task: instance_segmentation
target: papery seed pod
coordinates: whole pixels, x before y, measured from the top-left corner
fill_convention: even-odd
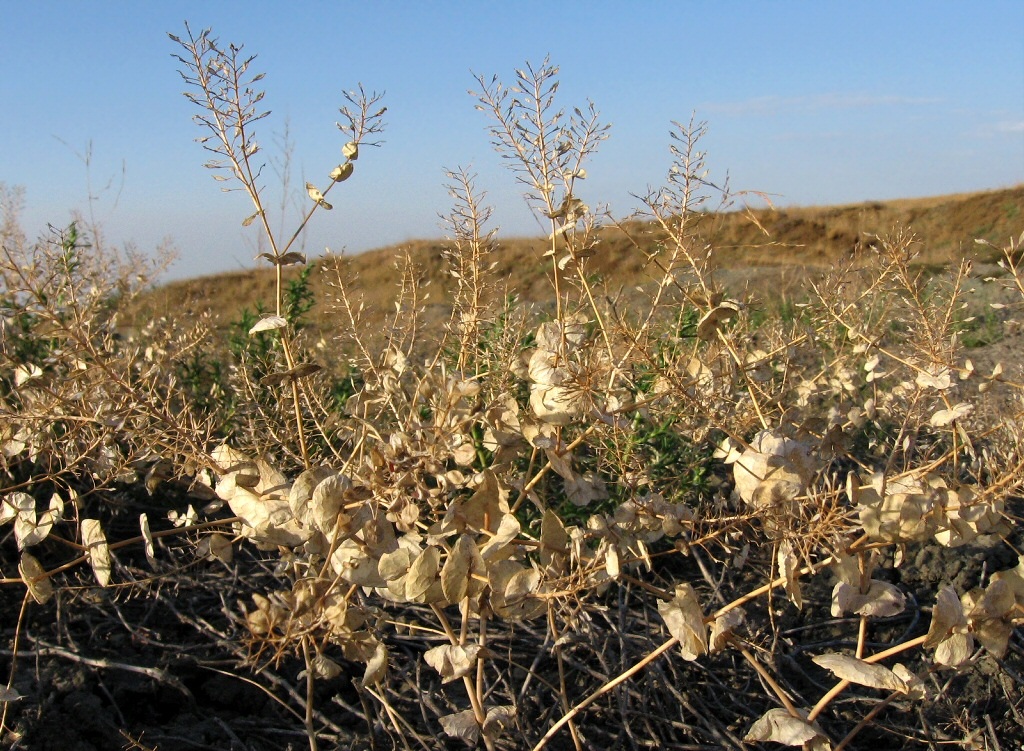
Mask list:
[[[30,596],[39,604],[43,604],[53,596],[53,585],[45,570],[39,562],[27,552],[23,552],[18,568],[22,578],[28,589]]]
[[[342,667],[332,660],[322,655],[317,655],[312,661],[311,666],[316,677],[330,680],[338,676],[342,671]]]
[[[306,182],[305,186],[309,197],[317,203],[321,207],[326,210],[330,210],[334,207],[325,200],[320,190],[311,183]]]
[[[735,316],[740,310],[740,304],[727,300],[722,302],[702,317],[698,324],[697,331],[698,338],[704,341],[709,341],[713,338],[721,324]]]
[[[708,651],[708,631],[703,619],[703,614],[696,593],[689,583],[676,586],[675,595],[671,602],[658,602],[658,611],[671,635],[679,640],[684,659],[692,661]]]
[[[317,202],[323,201],[323,196],[320,190],[315,186],[311,183],[307,182],[305,185],[308,194],[311,199]]]
[[[438,719],[444,731],[448,736],[461,739],[470,744],[475,745],[480,736],[480,726],[476,720],[473,710],[469,709],[440,717]]]
[[[302,363],[289,370],[277,373],[271,373],[266,375],[261,378],[261,383],[268,386],[272,386],[277,385],[291,379],[299,379],[307,377],[322,370],[322,366],[312,363]]]
[[[154,542],[147,515],[145,512],[140,515],[140,527],[144,543],[144,550],[147,560],[151,567],[155,567],[157,562],[155,556],[155,551]]]
[[[377,643],[372,654],[366,664],[366,668],[361,682],[364,687],[378,683],[385,678],[388,664],[388,651],[386,646],[382,643]]]
[[[87,547],[87,554],[98,584],[104,587],[110,582],[111,568],[111,557],[106,537],[98,519],[81,519],[82,544]]]
[[[287,326],[287,320],[281,316],[271,315],[265,317],[252,326],[248,333],[251,335],[266,331],[280,329]]]
[[[331,171],[330,176],[331,179],[336,182],[342,182],[349,178],[353,173],[354,169],[354,165],[349,161],[336,167]]]
[[[744,742],[761,741],[768,741],[790,746],[801,746],[805,748],[823,748],[816,740],[823,738],[813,725],[798,717],[791,715],[786,709],[776,708],[770,710],[757,721],[750,729],[744,738]]]
[[[445,644],[430,649],[424,655],[424,660],[442,676],[442,683],[448,683],[469,674],[476,666],[482,648],[479,644],[455,645]]]
[[[274,254],[266,252],[259,254],[256,258],[264,258],[274,265],[281,266],[301,264],[306,264],[306,257],[302,252],[292,251],[284,254],[275,256]]]
[[[354,161],[358,159],[359,149],[357,142],[352,141],[347,143],[346,143],[342,150],[343,156],[350,161]]]

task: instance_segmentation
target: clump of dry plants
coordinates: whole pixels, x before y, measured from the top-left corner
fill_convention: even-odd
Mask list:
[[[425,326],[416,268],[401,264],[401,294],[382,346],[366,337],[357,285],[339,264],[327,265],[339,330],[331,332],[359,386],[338,410],[322,357],[298,335],[283,303],[282,268],[308,261],[292,244],[383,129],[381,98],[358,89],[342,108],[343,156],[321,186],[306,184],[308,206],[292,234],[278,234],[267,213],[254,126],[265,117],[253,56],[192,31],[173,41],[215,178],[251,197],[254,212],[242,222],[263,233],[278,279],[276,300],[249,335],[273,334],[269,371],[257,380],[242,366],[232,382],[249,400],[227,440],[180,386],[180,363],[210,338],[204,325],[167,321],[127,335],[118,331],[118,310],[133,291],[130,275],[84,253],[76,229],[29,244],[8,207],[4,214],[0,407],[2,503],[4,583],[27,588],[21,611],[52,606],[81,564],[89,563],[99,587],[142,586],[117,559],[117,550],[140,547],[160,577],[158,544],[171,537],[187,542],[198,565],[239,565],[234,552],[257,550],[274,573],[222,608],[255,680],[301,663],[285,697],[312,750],[341,738],[317,688],[348,677],[359,706],[333,702],[366,721],[369,743],[437,749],[453,738],[490,749],[605,746],[728,747],[768,741],[813,750],[854,748],[865,733],[903,733],[900,743],[940,738],[927,722],[908,721],[907,708],[955,702],[949,682],[988,658],[1002,665],[1024,613],[1024,565],[985,572],[964,591],[947,584],[919,603],[897,575],[911,551],[1017,540],[1013,505],[1024,479],[1022,377],[1004,364],[983,372],[966,359],[958,341],[969,266],[933,274],[916,265],[914,236],[897,230],[819,280],[797,320],[762,319],[748,300],[730,299],[716,282],[716,251],[703,221],[714,197],[726,205],[739,198],[708,178],[700,122],[674,126],[666,185],[643,195],[644,213],[620,224],[644,258],[650,281],[625,297],[587,273],[599,226],[612,221],[583,198],[588,160],[609,133],[594,105],[564,109],[558,95],[557,69],[547,61],[517,71],[512,85],[480,77],[476,96],[492,139],[549,229],[547,252],[554,307],[547,313],[509,304],[494,270],[490,209],[466,170],[447,172],[453,202],[445,262],[455,285],[451,318],[441,331]],[[127,513],[105,507],[101,489],[132,481],[156,492],[173,484],[195,501],[155,535],[144,513],[136,532],[112,542],[106,523]],[[941,737],[967,748],[999,747],[990,726],[950,726]],[[835,636],[809,655],[797,654],[791,634],[828,625]],[[1018,243],[1004,248],[1002,283],[1024,296]],[[3,717],[17,702],[13,660]]]

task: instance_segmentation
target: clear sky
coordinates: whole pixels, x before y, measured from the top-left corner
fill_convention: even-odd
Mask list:
[[[668,166],[669,123],[696,117],[710,124],[705,146],[713,178],[729,173],[733,188],[768,192],[779,206],[854,202],[1005,187],[1024,182],[1024,1],[891,0],[759,2],[559,2],[260,2],[3,1],[0,7],[0,182],[25,188],[24,227],[33,235],[86,207],[89,181],[81,156],[90,148],[94,211],[111,241],[128,241],[147,252],[169,236],[180,255],[168,276],[184,277],[254,265],[256,227],[240,227],[250,208],[242,194],[223,195],[207,169],[198,136],[167,32],[182,35],[185,21],[257,54],[271,116],[257,125],[258,139],[269,148],[288,125],[294,141],[295,186],[309,179],[324,186],[344,142],[335,124],[342,91],[362,85],[386,93],[387,126],[383,148],[363,151],[353,178],[331,192],[335,210],[318,217],[305,248],[314,257],[324,249],[353,252],[411,239],[442,236],[438,215],[448,210],[443,168],[469,167],[495,207],[495,222],[505,235],[539,234],[539,226],[524,207],[517,184],[490,146],[485,115],[474,109],[472,72],[512,82],[515,68],[550,57],[561,69],[563,103],[569,108],[593,99],[612,132],[589,168],[583,198],[624,216],[637,204],[630,194],[661,183]],[[271,196],[278,181],[267,167]]]

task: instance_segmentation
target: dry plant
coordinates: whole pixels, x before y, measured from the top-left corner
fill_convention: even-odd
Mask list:
[[[28,585],[26,601],[46,602],[70,567],[87,559],[104,587],[114,566],[102,526],[65,493],[83,476],[113,478],[148,457],[151,487],[183,475],[213,504],[187,514],[173,534],[193,533],[199,558],[229,562],[238,544],[263,551],[274,572],[226,608],[257,677],[299,662],[301,687],[283,678],[311,749],[340,735],[318,702],[318,690],[362,665],[353,685],[361,707],[335,702],[367,722],[367,736],[404,748],[445,746],[438,733],[489,749],[665,745],[738,748],[766,741],[815,750],[851,748],[862,734],[888,728],[925,744],[931,730],[908,723],[905,709],[948,697],[952,678],[987,658],[1003,660],[1024,612],[1024,565],[983,574],[964,592],[942,585],[922,609],[896,574],[911,551],[927,546],[951,548],[1016,539],[1012,508],[1024,480],[1022,379],[999,366],[983,374],[965,360],[957,339],[969,267],[928,275],[915,263],[914,237],[898,230],[818,281],[797,321],[758,320],[747,301],[727,298],[715,280],[717,257],[705,210],[714,196],[728,206],[736,197],[710,180],[700,146],[704,123],[674,126],[667,186],[641,195],[645,213],[619,225],[641,253],[650,232],[659,242],[644,258],[651,280],[627,299],[586,273],[603,217],[579,197],[588,159],[608,134],[592,104],[566,111],[559,103],[557,69],[548,62],[518,71],[513,86],[479,77],[478,107],[490,117],[492,142],[526,189],[528,203],[547,221],[553,315],[516,306],[495,276],[495,234],[474,177],[464,170],[446,172],[453,201],[445,261],[455,285],[451,319],[441,332],[424,325],[425,293],[410,259],[398,259],[400,293],[382,346],[374,346],[360,325],[364,305],[341,264],[328,265],[342,344],[360,386],[337,411],[313,349],[299,346],[283,304],[282,267],[307,262],[291,245],[382,127],[379,97],[358,91],[343,110],[344,156],[324,189],[305,186],[312,204],[284,243],[268,220],[252,126],[265,116],[250,56],[189,30],[179,59],[216,177],[249,195],[278,277],[275,308],[248,333],[276,333],[277,370],[238,382],[251,401],[247,428],[217,446],[199,411],[175,390],[173,362],[202,332],[118,340],[109,306],[116,284],[79,266],[79,240],[69,233],[28,253],[5,215],[4,332],[4,522],[13,522],[21,570],[3,581]],[[43,563],[31,554],[63,519],[78,537],[59,540],[77,554]],[[1003,250],[1004,284],[1024,296],[1018,242]],[[828,626],[834,635],[805,656],[791,635]],[[968,725],[955,741],[967,748],[984,736]],[[154,546],[145,519],[143,535],[116,544]],[[101,474],[95,464],[112,445],[118,452]],[[932,612],[928,627],[916,625],[920,609]],[[998,396],[1000,412],[980,408]]]

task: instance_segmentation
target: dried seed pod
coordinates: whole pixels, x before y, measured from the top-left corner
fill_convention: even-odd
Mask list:
[[[335,182],[342,182],[349,178],[354,173],[354,165],[350,162],[346,162],[346,163],[339,165],[332,170],[329,177]]]

